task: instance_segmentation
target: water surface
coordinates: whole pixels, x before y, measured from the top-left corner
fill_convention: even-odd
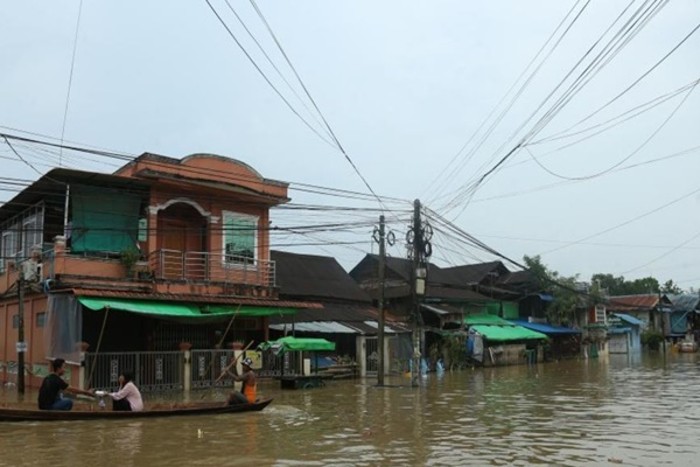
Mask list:
[[[696,354],[669,354],[665,360],[661,355],[615,356],[608,359],[569,361],[542,365],[470,370],[425,377],[419,390],[409,388],[410,378],[396,377],[387,381],[395,387],[375,388],[373,380],[336,381],[323,388],[298,391],[280,391],[275,381],[261,382],[261,391],[276,400],[262,413],[118,421],[0,424],[0,465],[72,466],[87,465],[151,466],[164,465],[390,465],[618,465],[699,465],[700,448],[700,360]],[[223,393],[194,392],[192,399],[223,399]],[[0,401],[14,401],[17,395],[10,389],[0,390]]]

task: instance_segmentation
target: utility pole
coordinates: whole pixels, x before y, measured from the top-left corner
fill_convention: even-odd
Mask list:
[[[407,242],[411,247],[412,268],[411,273],[411,287],[413,322],[413,350],[411,383],[413,387],[417,387],[419,379],[421,358],[422,324],[422,319],[420,307],[420,299],[425,294],[427,270],[426,259],[432,254],[432,247],[429,242],[432,236],[432,229],[429,224],[423,225],[421,217],[421,205],[420,200],[416,199],[414,205],[413,225],[407,234]]]
[[[378,338],[378,369],[377,382],[378,386],[384,386],[385,362],[385,336],[384,332],[385,328],[385,269],[386,247],[387,242],[391,247],[395,242],[395,237],[392,231],[386,232],[385,219],[384,215],[380,215],[379,222],[379,227],[374,229],[373,238],[379,245],[378,274],[378,301],[379,315]]]
[[[25,357],[26,345],[24,341],[24,277],[23,268],[18,268],[18,278],[17,282],[18,290],[18,336],[16,350],[17,348],[18,359],[17,384],[18,394],[25,394]]]
[[[380,387],[384,385],[385,360],[384,349],[384,343],[385,311],[384,307],[385,281],[385,220],[384,215],[380,215],[378,232],[379,240],[379,268],[378,272],[379,286],[378,304],[379,310],[378,345],[378,366],[377,383]]]

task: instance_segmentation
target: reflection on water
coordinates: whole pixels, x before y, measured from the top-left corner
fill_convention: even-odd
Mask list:
[[[622,462],[626,465],[695,465],[700,435],[700,416],[698,356],[694,354],[670,354],[665,362],[659,355],[613,356],[606,360],[572,361],[537,366],[471,370],[424,377],[420,391],[409,388],[410,380],[399,376],[389,381],[394,387],[376,388],[371,381],[337,381],[323,388],[300,391],[280,391],[273,380],[261,383],[263,393],[276,399],[264,412],[214,416],[112,421],[0,424],[0,465],[44,465],[61,466],[84,465],[251,465],[449,465],[595,465]],[[0,392],[0,401],[15,397],[10,391]],[[223,393],[205,393],[206,398],[223,399]]]

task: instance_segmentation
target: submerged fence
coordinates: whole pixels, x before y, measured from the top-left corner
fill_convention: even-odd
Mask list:
[[[140,352],[85,354],[85,386],[96,388],[114,390],[118,389],[118,376],[125,371],[129,371],[133,373],[135,383],[143,392],[180,390],[184,390],[184,353],[177,351],[170,352]]]
[[[132,352],[85,354],[85,375],[84,386],[114,391],[118,389],[118,376],[125,371],[133,372],[135,383],[142,392],[168,391],[222,387],[232,387],[234,378],[228,374],[219,379],[222,372],[230,364],[237,353],[232,350],[211,349],[207,350],[156,352]],[[251,356],[255,354],[255,370],[259,377],[272,377],[297,374],[301,372],[301,356],[296,353],[288,353],[277,357],[271,352],[250,352]]]

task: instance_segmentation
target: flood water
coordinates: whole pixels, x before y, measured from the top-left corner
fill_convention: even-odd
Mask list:
[[[700,356],[696,354],[668,354],[666,359],[658,355],[612,356],[606,359],[568,361],[541,365],[469,370],[423,377],[420,390],[410,389],[408,377],[397,377],[386,380],[397,387],[375,388],[373,380],[336,381],[323,388],[282,392],[274,381],[261,382],[261,392],[276,399],[265,411],[258,413],[104,422],[0,423],[0,465],[72,466],[249,465],[553,465],[700,465]],[[193,392],[192,399],[224,397],[212,392]],[[0,391],[0,401],[17,397],[9,390]]]

